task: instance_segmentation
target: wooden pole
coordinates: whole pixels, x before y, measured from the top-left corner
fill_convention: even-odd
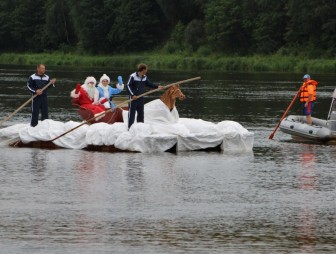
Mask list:
[[[293,99],[288,107],[281,118],[279,122],[272,133],[270,134],[269,139],[273,139],[274,135],[281,123],[281,122],[285,117],[292,106],[293,105],[301,90],[301,86],[300,88]]]
[[[114,108],[107,109],[106,111],[102,112],[91,118],[82,122],[82,123],[77,126],[58,136],[51,140],[50,141],[52,142],[65,135],[84,125],[98,117],[103,115],[107,112],[112,111],[116,108],[119,108],[124,105],[136,99],[130,99],[120,103]],[[137,96],[137,100],[139,98],[155,92],[157,91],[166,89],[174,85],[177,85],[193,81],[201,79],[201,77],[196,77],[190,79],[184,80],[177,82],[164,86],[161,88],[154,89]]]
[[[0,126],[5,122],[11,118],[13,116],[20,110],[36,97],[40,95],[35,94],[34,96],[33,96],[28,100],[12,113],[1,121],[0,124]],[[51,81],[45,86],[41,89],[42,92],[46,89],[52,84],[54,83],[53,81],[55,80],[53,80]]]

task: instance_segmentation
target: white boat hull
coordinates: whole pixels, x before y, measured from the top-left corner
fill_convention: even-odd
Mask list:
[[[312,118],[313,120],[313,124],[309,126],[306,122],[306,116],[301,116],[291,115],[282,120],[279,127],[282,132],[292,135],[294,137],[299,137],[308,140],[323,142],[327,142],[331,140],[336,139],[335,133],[329,127],[328,121],[316,118]]]

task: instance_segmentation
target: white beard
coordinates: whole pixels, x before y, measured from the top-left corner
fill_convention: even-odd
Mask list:
[[[88,86],[87,92],[90,98],[90,99],[94,99],[95,89],[95,87]]]

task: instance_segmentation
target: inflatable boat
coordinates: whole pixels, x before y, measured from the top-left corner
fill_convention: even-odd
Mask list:
[[[290,115],[282,120],[279,127],[282,132],[289,134],[295,139],[311,141],[326,142],[336,142],[336,105],[335,101],[336,97],[336,88],[332,96],[332,100],[327,120],[320,119],[312,117],[312,125],[308,125],[306,122],[306,116]]]
[[[279,128],[282,132],[303,138],[316,141],[329,141],[332,137],[332,132],[328,126],[328,121],[315,118],[312,117],[313,121],[312,125],[306,124],[306,117],[302,116],[290,115],[284,119],[281,123]]]

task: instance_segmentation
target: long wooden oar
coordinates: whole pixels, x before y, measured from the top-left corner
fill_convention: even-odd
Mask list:
[[[294,103],[296,99],[300,93],[301,91],[301,86],[300,88],[296,94],[288,107],[281,118],[279,122],[272,133],[270,134],[269,139],[273,139],[275,133],[280,125],[282,121],[285,117],[290,109]]]
[[[124,105],[136,99],[129,99],[119,104],[114,108],[107,109],[106,111],[102,112],[91,118],[82,122],[82,123],[75,127],[49,141],[51,141],[52,142],[65,135],[86,124],[100,116],[101,116],[110,111],[112,111],[117,108],[119,108]],[[177,85],[193,81],[201,79],[201,77],[196,77],[194,78],[193,78],[177,82],[164,86],[160,88],[154,89],[137,96],[137,99],[146,95],[153,93],[157,91],[166,89],[174,85]]]
[[[36,97],[40,95],[36,94],[33,96],[28,100],[12,113],[1,121],[0,124],[0,126],[5,122],[8,120],[13,116],[20,110]],[[42,92],[49,87],[49,86],[55,82],[54,79],[51,81],[45,86],[41,89]]]

